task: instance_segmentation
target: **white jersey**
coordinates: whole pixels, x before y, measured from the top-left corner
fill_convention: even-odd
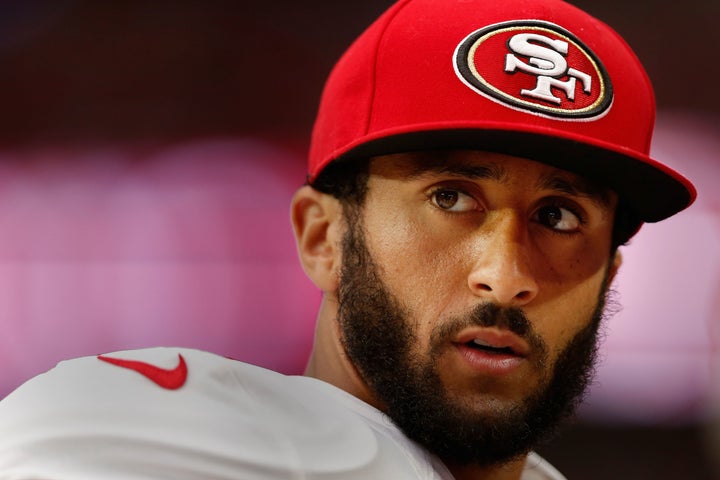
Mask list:
[[[312,378],[282,374],[196,350],[168,348],[120,352],[68,361],[26,383],[0,402],[0,479],[5,480],[146,480],[173,479],[262,480],[393,479],[452,480],[452,476],[438,459],[402,434],[386,415],[334,386]],[[537,455],[529,455],[522,480],[558,480],[564,478]]]

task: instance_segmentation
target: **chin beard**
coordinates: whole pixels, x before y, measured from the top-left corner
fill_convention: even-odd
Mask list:
[[[343,264],[338,294],[339,306],[338,317],[345,351],[388,415],[404,433],[449,464],[488,466],[498,465],[523,456],[552,435],[560,424],[574,412],[591,380],[597,353],[598,329],[602,322],[607,288],[603,289],[592,317],[581,322],[586,325],[561,352],[553,367],[546,366],[547,348],[521,310],[488,304],[479,305],[463,317],[450,319],[431,334],[431,350],[425,358],[418,358],[411,348],[418,343],[410,316],[386,289],[367,249],[359,222],[348,222],[349,227],[343,242]],[[540,377],[539,385],[530,395],[510,403],[495,402],[480,409],[473,408],[469,400],[450,396],[441,381],[436,360],[442,345],[446,346],[453,334],[470,325],[496,326],[510,330],[522,337],[531,345],[533,364]]]

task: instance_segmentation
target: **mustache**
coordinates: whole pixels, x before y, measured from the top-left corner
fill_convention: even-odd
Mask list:
[[[477,326],[488,327],[496,327],[502,329],[506,329],[522,337],[526,336],[532,330],[532,326],[525,313],[522,309],[513,307],[501,307],[495,304],[487,303],[476,306],[469,314],[469,321]]]
[[[509,331],[524,339],[529,345],[532,351],[536,352],[541,357],[547,357],[547,348],[545,343],[535,331],[532,323],[521,308],[513,307],[504,307],[491,303],[483,303],[477,305],[465,314],[450,318],[436,327],[431,334],[430,342],[434,349],[445,345],[458,335],[464,329],[474,327],[496,328]]]

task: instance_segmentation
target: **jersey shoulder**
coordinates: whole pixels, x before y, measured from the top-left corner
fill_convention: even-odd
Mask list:
[[[33,475],[10,478],[112,478],[109,472],[117,472],[118,478],[255,478],[259,479],[314,478],[341,475],[345,478],[436,478],[416,476],[417,464],[402,456],[406,453],[356,411],[325,383],[301,377],[291,377],[202,351],[177,348],[158,348],[143,350],[125,351],[61,362],[56,368],[31,380],[0,402],[0,476],[22,471]]]

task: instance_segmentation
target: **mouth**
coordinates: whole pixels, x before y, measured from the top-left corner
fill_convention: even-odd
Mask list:
[[[526,370],[532,355],[530,344],[521,336],[509,330],[496,327],[469,327],[458,333],[451,341],[460,363],[462,371],[472,376],[479,375],[500,378],[520,374]]]
[[[477,338],[465,343],[466,346],[472,349],[485,352],[490,354],[499,355],[517,355],[514,349],[510,346],[494,345],[485,341]]]
[[[530,352],[530,347],[526,341],[514,333],[507,330],[502,330],[495,328],[473,328],[463,332],[453,341],[456,345],[465,347],[475,352],[493,355],[502,356],[527,357]]]
[[[526,362],[529,354],[529,346],[524,340],[515,334],[506,330],[500,330],[493,328],[481,328],[468,331],[461,335],[453,342],[464,364],[470,367],[471,371],[485,375],[502,376],[511,374],[518,371]]]

